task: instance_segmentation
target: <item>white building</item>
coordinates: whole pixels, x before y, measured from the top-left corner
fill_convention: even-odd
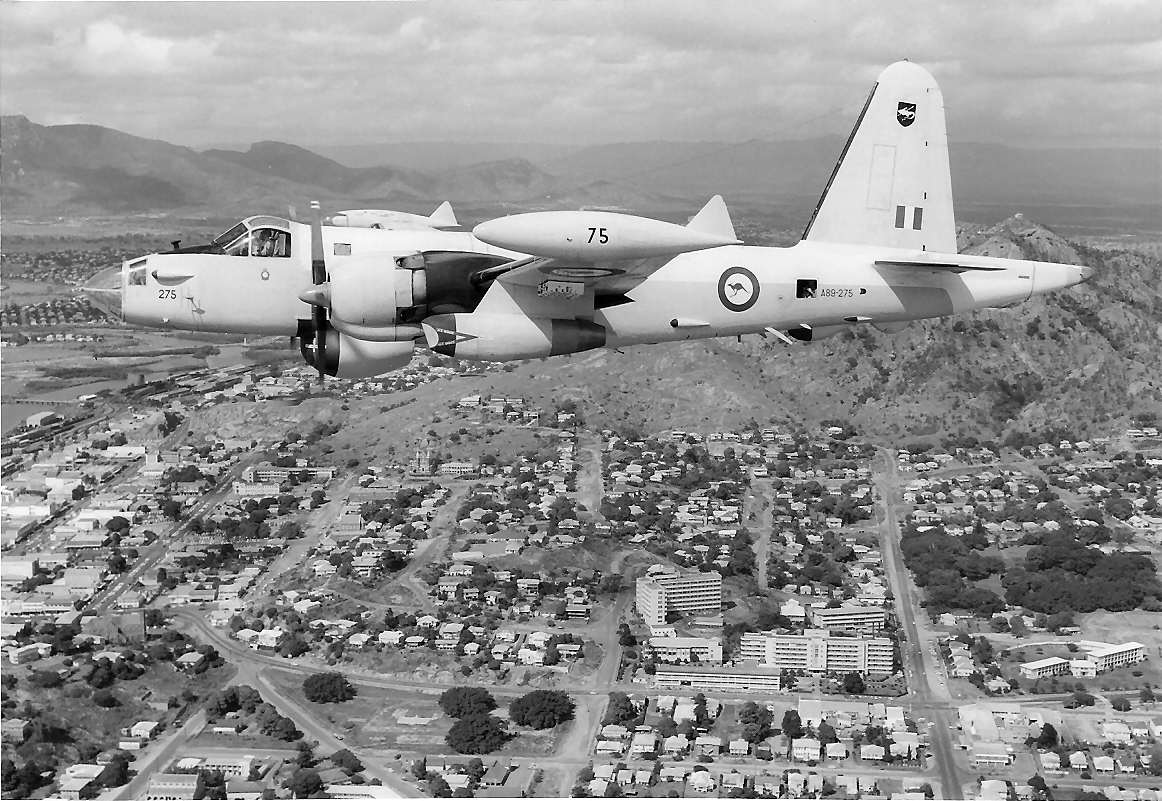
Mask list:
[[[716,572],[703,573],[695,571],[682,572],[669,570],[661,566],[654,566],[648,571],[647,576],[638,579],[636,585],[636,608],[649,626],[665,626],[667,613],[672,612],[683,614],[714,614],[721,611],[722,595],[722,576]]]
[[[894,664],[894,645],[890,639],[879,637],[838,637],[821,630],[808,630],[801,634],[785,634],[749,632],[742,635],[740,643],[741,656],[745,659],[757,659],[764,665],[780,669],[803,670],[820,673],[824,672],[874,674],[891,674]]]

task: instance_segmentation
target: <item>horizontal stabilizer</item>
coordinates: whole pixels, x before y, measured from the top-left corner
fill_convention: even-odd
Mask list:
[[[428,218],[433,227],[440,228],[458,227],[459,224],[450,202],[444,201]]]
[[[689,222],[686,227],[692,230],[710,234],[733,240],[737,240],[734,227],[725,203],[721,195],[715,195],[707,203]]]
[[[1002,271],[1007,268],[1000,266],[993,266],[973,265],[957,263],[926,261],[918,260],[876,260],[875,266],[885,266],[932,270],[956,273],[961,273],[969,271]]]

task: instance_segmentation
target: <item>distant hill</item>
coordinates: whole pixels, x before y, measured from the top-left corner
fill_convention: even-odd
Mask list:
[[[457,142],[412,142],[359,145],[343,145],[325,144],[309,145],[311,150],[350,167],[371,167],[389,164],[406,165],[411,169],[434,172],[488,162],[519,158],[544,166],[556,158],[576,150],[576,146],[547,143],[522,143],[514,142],[498,143],[461,141]]]
[[[0,193],[7,215],[111,214],[173,211],[212,206],[224,209],[284,209],[288,198],[301,197],[302,187],[278,176],[246,170],[191,149],[131,135],[100,126],[82,125],[40,126],[19,115],[0,119]]]
[[[360,169],[351,168],[298,146],[279,142],[266,141],[253,144],[246,152],[217,149],[205,151],[203,155],[241,165],[249,169],[304,185],[323,187],[341,195],[352,197],[368,197],[382,195],[394,196],[405,202],[426,201],[425,194],[430,191],[432,178],[420,172],[384,166]]]
[[[2,198],[8,214],[41,215],[194,211],[241,214],[283,210],[311,196],[331,206],[370,205],[427,213],[442,199],[481,207],[486,215],[525,208],[599,207],[673,216],[694,212],[711,194],[722,193],[733,207],[757,207],[779,226],[802,227],[819,196],[844,142],[839,136],[792,141],[618,143],[579,148],[560,145],[420,143],[360,150],[366,162],[376,153],[400,160],[350,165],[293,144],[259,141],[245,150],[214,149],[201,152],[92,125],[40,126],[20,116],[0,120]],[[951,162],[958,217],[973,222],[993,222],[1020,210],[1061,230],[1078,233],[1162,230],[1162,149],[1022,149],[960,142],[952,146]],[[346,152],[336,145],[328,153]]]

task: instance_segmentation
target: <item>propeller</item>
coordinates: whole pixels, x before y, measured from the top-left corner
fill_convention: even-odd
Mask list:
[[[321,208],[318,201],[311,201],[310,206],[312,211],[311,228],[312,288],[302,294],[321,300],[328,294],[326,284],[327,276],[322,233]],[[324,366],[326,362],[326,345],[329,326],[326,306],[321,302],[307,301],[312,303],[312,352],[308,358],[307,343],[304,337],[302,347],[304,357],[317,368],[319,384],[324,382],[325,377]]]

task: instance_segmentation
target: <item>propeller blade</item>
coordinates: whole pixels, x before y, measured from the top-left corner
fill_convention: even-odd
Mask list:
[[[310,205],[312,212],[311,231],[312,278],[314,285],[324,285],[327,281],[327,276],[322,232],[321,209],[319,202],[312,200]],[[318,380],[320,384],[324,381],[325,348],[327,323],[327,312],[324,306],[315,304],[313,310],[312,317],[314,332],[314,347],[315,365],[318,372]]]

